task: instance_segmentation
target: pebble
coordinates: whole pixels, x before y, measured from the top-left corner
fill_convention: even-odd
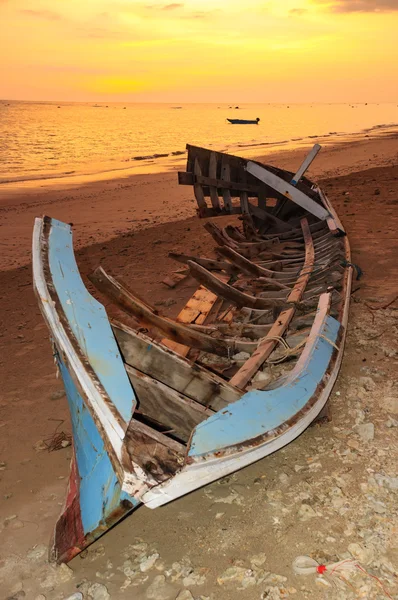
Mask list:
[[[43,451],[47,449],[47,447],[44,441],[43,440],[39,440],[33,445],[33,449],[37,452],[39,452]]]
[[[40,594],[36,596],[34,600],[46,600],[46,597],[42,594]],[[69,598],[65,600],[70,600]]]
[[[75,592],[75,593],[69,596],[64,600],[83,600],[83,594],[80,592]]]
[[[267,558],[265,553],[261,553],[256,555],[255,555],[250,558],[250,563],[253,568],[258,568],[262,566],[265,563],[266,559]]]
[[[357,426],[357,432],[363,441],[368,442],[374,439],[374,424],[372,423],[363,423]]]
[[[194,598],[192,594],[189,590],[182,590],[177,596],[175,600],[194,600]]]
[[[227,583],[236,582],[240,582],[247,576],[251,574],[251,570],[246,568],[237,566],[233,566],[226,569],[222,575],[217,578],[217,582],[219,585],[223,585]]]
[[[352,543],[348,545],[348,550],[351,555],[361,563],[364,565],[370,564],[374,558],[374,552],[373,548],[369,548],[365,547],[358,543]]]
[[[27,556],[28,559],[33,561],[37,561],[41,559],[43,557],[47,555],[48,550],[47,546],[43,545],[44,544],[40,544],[35,546],[30,550],[28,551]]]
[[[45,573],[45,577],[40,582],[40,587],[47,589],[51,589],[55,588],[62,583],[69,581],[73,576],[73,572],[71,568],[66,565],[63,562],[60,566],[54,567],[49,565]]]
[[[151,569],[155,564],[159,557],[159,553],[155,553],[149,556],[145,556],[143,560],[140,563],[140,570],[141,572],[145,572]]]
[[[97,583],[92,584],[88,589],[88,595],[90,600],[110,600],[111,597],[106,586],[100,583],[95,582]]]
[[[52,393],[51,392],[50,399],[53,400],[57,400],[62,398],[66,395],[65,390],[58,390]]]
[[[299,517],[301,521],[306,521],[317,516],[316,513],[310,505],[302,503],[300,507],[298,513],[299,513]]]
[[[389,396],[382,398],[382,403],[385,410],[394,414],[398,414],[398,397],[392,396]]]
[[[200,575],[202,574],[194,572],[183,578],[183,584],[186,588],[187,587],[194,585],[202,585],[205,583],[206,579],[205,575]]]
[[[166,583],[166,579],[164,575],[157,575],[154,579],[146,591],[146,598],[149,600],[170,600],[175,598],[175,590],[170,584]]]

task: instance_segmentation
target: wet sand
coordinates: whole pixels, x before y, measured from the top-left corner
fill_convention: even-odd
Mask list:
[[[22,587],[28,600],[42,592],[47,600],[58,600],[86,581],[106,585],[113,599],[176,598],[181,589],[188,588],[194,597],[259,599],[264,592],[267,598],[325,598],[325,588],[315,583],[315,578],[299,578],[292,573],[291,560],[300,553],[337,561],[352,543],[372,549],[368,567],[391,586],[397,578],[380,561],[387,556],[398,573],[396,534],[398,523],[395,494],[369,482],[372,473],[394,476],[397,457],[396,429],[386,423],[396,414],[384,405],[385,398],[397,397],[398,348],[394,305],[386,311],[371,312],[365,304],[388,296],[398,288],[398,141],[378,138],[327,149],[319,155],[309,175],[321,180],[350,237],[354,260],[365,272],[362,280],[355,283],[347,348],[340,377],[332,397],[333,422],[311,428],[286,449],[234,475],[155,511],[141,508],[92,546],[84,559],[76,558],[70,565],[73,571],[53,572],[47,567],[43,553],[64,499],[71,449],[48,452],[35,444],[50,439],[56,430],[70,432],[67,404],[55,372],[48,335],[31,288],[30,245],[33,217],[44,213],[74,223],[78,263],[84,277],[100,263],[168,315],[175,315],[197,286],[190,279],[172,291],[160,282],[177,267],[166,255],[171,251],[207,254],[208,236],[196,216],[191,187],[179,187],[173,172],[94,183],[60,190],[52,188],[0,197],[1,216],[0,325],[0,521],[0,589],[3,597]],[[158,553],[157,567],[129,578],[125,561],[137,552],[129,546],[139,538],[149,545],[144,554]],[[232,565],[254,571],[257,579],[243,588],[238,578],[228,583],[216,582]],[[169,573],[172,563],[190,559],[197,577],[184,584],[182,576]],[[296,169],[304,154],[301,150],[265,159],[280,166]],[[375,437],[366,443],[357,432],[358,419],[375,424]],[[262,568],[276,577],[261,581],[250,560],[263,552],[265,556]],[[348,598],[346,590],[337,595],[329,589],[329,598]],[[158,592],[147,591],[157,576],[166,580],[157,580]],[[372,585],[363,597],[376,598]],[[303,514],[302,504],[309,505],[312,511]],[[367,390],[360,378],[370,377]],[[167,309],[161,304],[169,299],[173,302]],[[367,578],[354,586],[370,584]],[[377,541],[370,534],[377,528]],[[35,553],[26,554],[38,543]]]

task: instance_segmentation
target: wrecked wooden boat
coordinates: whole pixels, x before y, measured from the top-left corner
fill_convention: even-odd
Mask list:
[[[184,264],[200,286],[176,319],[165,317],[100,267],[89,277],[93,283],[129,316],[130,325],[109,319],[102,304],[87,291],[74,259],[71,226],[47,217],[36,219],[33,238],[34,287],[53,342],[54,355],[66,389],[73,430],[73,456],[66,502],[55,528],[50,557],[59,562],[68,561],[141,503],[153,509],[271,454],[296,438],[323,412],[338,373],[343,354],[353,267],[344,229],[324,192],[303,175],[320,148],[316,145],[296,173],[188,145],[187,171],[179,174],[179,183],[192,185],[200,217],[229,216],[218,225],[217,218],[206,220],[205,227],[216,248],[207,256],[173,255],[174,260]]]

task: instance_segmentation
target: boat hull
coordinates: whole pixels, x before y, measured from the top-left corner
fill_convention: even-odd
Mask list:
[[[51,560],[66,563],[141,504],[156,508],[261,459],[292,442],[319,416],[327,402],[341,366],[347,325],[352,276],[349,241],[327,198],[312,187],[309,194],[301,184],[297,194],[290,190],[291,201],[299,207],[299,217],[284,231],[282,218],[273,217],[280,232],[259,238],[257,231],[246,228],[249,237],[242,242],[242,234],[233,229],[234,239],[227,232],[206,226],[231,262],[222,264],[227,273],[244,270],[245,293],[215,277],[188,257],[189,268],[205,286],[187,304],[194,328],[188,328],[180,317],[175,321],[163,317],[99,268],[91,279],[102,293],[106,293],[125,311],[167,338],[158,343],[159,334],[150,338],[120,323],[110,323],[103,306],[89,294],[76,268],[69,225],[47,218],[36,221],[33,245],[34,287],[54,345],[54,354],[67,394],[73,433],[73,456],[65,506],[56,524],[50,551]],[[207,157],[203,149],[194,149],[194,164],[200,156],[210,175],[199,175],[200,168],[189,178],[194,185],[203,187],[197,203],[202,205],[206,190],[214,206],[202,209],[216,212],[215,197],[224,181],[230,195],[238,192],[243,216],[254,208],[248,201],[248,192],[259,199],[258,220],[271,214],[262,203],[262,185],[239,180],[241,159],[232,156],[230,179],[218,179],[217,161],[226,161],[225,155]],[[297,305],[304,311],[316,295],[312,319],[295,365],[266,389],[250,389],[252,378],[293,324]],[[253,326],[265,330],[256,341],[238,340],[211,336],[200,329],[216,301],[237,304],[236,315],[249,305],[252,317],[264,314],[275,319]],[[190,345],[210,354],[229,357],[240,342],[251,348],[251,357],[226,383],[225,379],[186,358]],[[247,163],[249,175],[265,182],[267,192],[295,179],[290,174]],[[255,275],[266,284],[266,292],[257,298],[247,292]],[[276,191],[280,204],[279,216],[290,215],[284,193]],[[328,265],[340,282],[338,290],[328,284]],[[216,260],[203,259],[202,264],[215,266]],[[232,324],[221,320],[222,332]],[[240,328],[249,322],[245,320],[235,322]],[[312,225],[302,214],[313,215]],[[283,263],[282,270],[268,270]],[[339,309],[331,308],[338,298]],[[225,204],[230,212],[237,207]]]

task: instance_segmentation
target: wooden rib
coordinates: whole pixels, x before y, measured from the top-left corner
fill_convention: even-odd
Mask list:
[[[257,349],[233,377],[230,381],[231,384],[243,390],[264,362],[268,358],[275,348],[277,343],[275,340],[267,339],[273,337],[281,337],[286,331],[295,313],[295,306],[281,312],[267,335],[262,341]],[[305,243],[306,253],[304,266],[291,293],[289,295],[288,302],[297,302],[301,299],[310,276],[311,270],[311,266],[314,261],[314,248],[312,238],[307,219],[303,218],[301,222]]]
[[[126,364],[126,370],[138,400],[138,411],[140,414],[156,421],[162,425],[167,429],[171,429],[174,435],[179,439],[187,442],[194,428],[201,422],[216,413],[197,402],[178,392],[157,380]]]
[[[237,243],[231,238],[225,236],[223,231],[212,222],[207,222],[203,227],[208,231],[219,246],[229,245],[234,248],[237,248]]]
[[[249,207],[248,198],[248,194],[246,191],[242,191],[240,194],[240,203],[242,214],[249,214]]]
[[[223,156],[221,170],[221,179],[223,182],[222,191],[224,206],[227,212],[230,212],[232,208],[232,204],[231,193],[229,189],[224,185],[230,182],[230,165],[226,162]]]
[[[129,290],[119,282],[105,272],[102,267],[98,267],[89,277],[99,290],[107,295],[119,306],[127,313],[131,314],[150,327],[158,329],[169,339],[189,347],[195,347],[207,352],[217,354],[223,356],[230,356],[231,344],[224,340],[218,340],[211,337],[194,331],[185,325],[171,319],[158,315],[149,307],[140,300]]]
[[[194,189],[194,193],[199,209],[199,213],[207,209],[207,205],[204,194],[202,186],[200,183],[195,182],[193,187]],[[197,158],[195,158],[194,165],[194,172],[195,176],[200,176],[202,172],[199,162]]]
[[[218,195],[218,191],[216,186],[209,186],[209,190],[211,202],[214,209],[221,211],[221,208]],[[215,153],[211,151],[209,161],[209,177],[215,179],[217,175],[217,157]]]
[[[254,276],[262,277],[271,284],[281,289],[288,289],[288,287],[282,283],[275,279],[272,279],[274,272],[270,270],[264,268],[247,259],[243,256],[231,248],[225,246],[220,248],[219,251],[231,261],[235,265],[241,270],[246,273]]]
[[[258,298],[242,292],[234,288],[230,285],[222,281],[203,267],[192,261],[188,261],[188,266],[193,277],[208,289],[228,301],[240,307],[246,307],[262,309],[262,308],[281,307],[286,303],[277,300]]]
[[[173,253],[171,252],[167,255],[174,260],[183,264],[187,264],[189,260],[196,262],[202,266],[210,270],[223,271],[223,270],[231,274],[236,272],[236,267],[227,261],[223,261],[215,259],[210,259],[203,257],[197,257],[192,255]]]

